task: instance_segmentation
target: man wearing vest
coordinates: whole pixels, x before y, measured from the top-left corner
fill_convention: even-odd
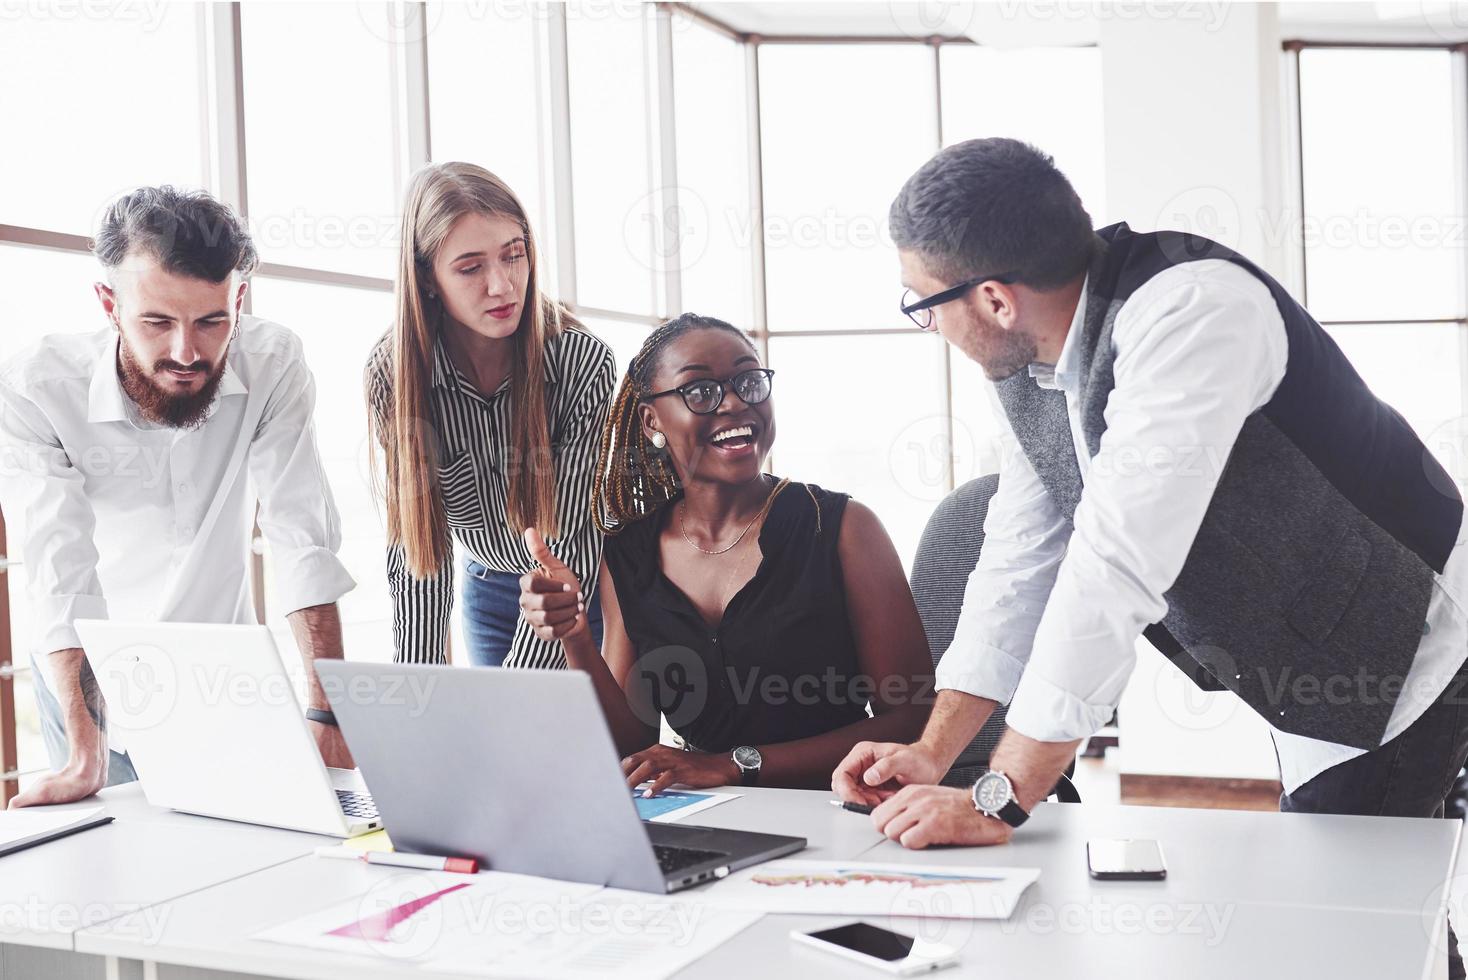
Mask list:
[[[955,636],[937,668],[939,696],[922,739],[911,745],[859,743],[835,773],[832,785],[845,800],[877,804],[872,820],[887,836],[908,846],[1004,843],[1054,784],[1083,740],[1110,720],[1134,664],[1134,641],[1140,633],[1202,687],[1231,690],[1268,721],[1278,751],[1285,811],[1437,817],[1468,752],[1468,617],[1462,500],[1453,482],[1400,415],[1373,395],[1329,336],[1280,284],[1244,257],[1208,239],[1175,232],[1138,233],[1121,223],[1095,231],[1076,193],[1046,154],[1015,140],[985,138],[947,147],[910,177],[891,207],[890,226],[901,259],[904,311],[984,367],[1009,426],[999,481]],[[936,786],[996,706],[1006,703],[1008,730],[973,790]],[[1452,976],[1464,975],[1453,944]]]

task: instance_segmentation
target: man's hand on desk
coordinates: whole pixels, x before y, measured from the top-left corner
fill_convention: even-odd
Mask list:
[[[892,797],[905,787],[914,784],[934,784],[940,782],[948,768],[925,743],[892,743],[858,742],[833,772],[832,791],[844,801],[874,806]]]
[[[27,789],[12,799],[9,805],[10,809],[34,806],[70,803],[95,794],[105,786],[107,773],[104,763],[101,769],[68,766],[62,770],[48,773]]]
[[[338,726],[312,721],[307,722],[326,767],[349,769],[355,768],[355,763]]]
[[[972,846],[1002,844],[1008,842],[1013,832],[1012,828],[1001,820],[984,815],[976,810],[969,790],[931,785],[913,785],[905,787],[875,809],[871,816],[873,823],[882,834],[908,848],[919,849],[934,845],[965,845]]]

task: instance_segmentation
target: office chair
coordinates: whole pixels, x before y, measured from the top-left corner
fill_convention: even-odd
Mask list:
[[[973,479],[948,494],[935,509],[922,534],[913,565],[910,582],[927,638],[934,667],[953,640],[968,578],[976,564],[984,539],[984,525],[989,504],[997,489],[999,477],[993,473]],[[1003,705],[996,710],[955,761],[942,782],[946,786],[970,787],[987,768],[990,757],[1004,731],[1006,710]],[[1074,761],[1049,795],[1063,802],[1080,803],[1080,795],[1069,777],[1074,772]]]

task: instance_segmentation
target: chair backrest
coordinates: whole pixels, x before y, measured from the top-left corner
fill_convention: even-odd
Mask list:
[[[967,579],[976,565],[984,539],[984,526],[989,504],[998,487],[999,475],[991,474],[972,479],[947,495],[937,506],[923,531],[914,560],[910,583],[926,633],[934,667],[952,642],[963,602]],[[969,785],[987,763],[1004,730],[1005,707],[998,708],[954,763],[949,775],[955,784],[965,780]]]

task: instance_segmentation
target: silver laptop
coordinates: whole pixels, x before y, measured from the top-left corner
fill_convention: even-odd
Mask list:
[[[108,730],[128,753],[149,803],[195,814],[340,837],[353,837],[382,827],[373,802],[357,770],[327,769],[321,758],[269,628],[263,626],[78,620],[75,625],[107,706]]]
[[[319,661],[316,668],[355,758],[370,783],[395,846],[404,851],[473,858],[491,869],[660,893],[683,889],[804,848],[806,839],[640,820],[589,676],[580,671],[482,669]]]

